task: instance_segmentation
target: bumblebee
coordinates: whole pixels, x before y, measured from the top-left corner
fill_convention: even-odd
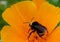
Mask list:
[[[40,38],[41,37],[42,39],[42,35],[43,37],[46,31],[48,34],[47,28],[36,21],[34,21],[29,24],[31,30],[32,30],[29,34],[28,38],[29,40],[30,35],[36,31]],[[29,29],[29,31],[30,31],[30,30]]]

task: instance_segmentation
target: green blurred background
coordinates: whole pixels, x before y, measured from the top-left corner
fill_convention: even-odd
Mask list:
[[[2,27],[6,25],[9,25],[3,20],[2,15],[2,14],[6,8],[12,6],[10,5],[17,3],[18,2],[25,1],[23,0],[0,0],[0,32],[2,28]],[[47,0],[47,1],[57,7],[60,7],[60,0]],[[60,22],[59,22],[57,26],[60,25]]]

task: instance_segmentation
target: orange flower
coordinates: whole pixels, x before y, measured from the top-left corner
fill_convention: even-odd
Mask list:
[[[54,30],[55,27],[55,28],[59,21],[60,21],[60,17],[59,16],[60,16],[60,13],[59,12],[60,12],[60,8],[54,6],[55,6],[47,2],[46,0],[43,1],[43,0],[41,1],[38,0],[36,1],[36,0],[33,0],[33,1],[23,1],[23,2],[19,2],[19,3],[13,5],[11,7],[6,9],[5,12],[3,12],[2,16],[4,20],[9,24],[9,26],[4,26],[1,32],[2,42],[29,42],[30,39],[30,42],[59,42],[60,40],[59,39],[60,39],[60,36],[59,36],[60,34],[59,34],[60,27],[57,27],[57,29]],[[27,36],[28,37],[29,34],[28,31],[30,29],[29,23],[24,23],[24,22],[31,22],[32,18],[34,17],[34,19],[33,20],[39,22],[40,24],[44,25],[47,29],[48,30],[48,35],[47,36],[45,34],[44,39],[41,38],[41,37],[38,36],[38,34],[35,32],[35,33],[32,33],[28,41],[28,40]],[[34,38],[35,36],[37,36],[37,39]],[[45,41],[44,39],[46,39]],[[41,2],[41,3],[40,3]],[[39,4],[40,3],[40,4]]]

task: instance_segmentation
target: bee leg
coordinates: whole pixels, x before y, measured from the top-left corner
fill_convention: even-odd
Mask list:
[[[37,33],[41,39],[47,40],[41,36],[45,35],[43,34],[45,33],[41,33],[37,32]]]
[[[30,33],[28,37],[28,41],[30,36],[30,35],[36,31],[34,30],[31,32]]]
[[[29,31],[32,29],[29,29],[28,32],[29,34]]]
[[[46,39],[39,35],[41,38],[42,39],[46,40]]]

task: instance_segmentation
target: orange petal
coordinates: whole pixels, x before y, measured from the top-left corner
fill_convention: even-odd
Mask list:
[[[41,41],[44,42],[44,40],[39,37],[36,33],[32,33],[32,34],[29,39],[28,41],[28,38],[27,38],[29,34],[27,31],[28,30],[24,30],[25,28],[24,29],[20,27],[20,31],[18,33],[17,30],[14,29],[10,26],[4,26],[1,32],[1,34],[2,42],[29,42],[29,41],[30,40],[32,42],[37,42]],[[35,36],[38,36],[36,40]],[[14,26],[14,28],[15,28],[15,27]]]
[[[47,28],[49,33],[54,29],[60,20],[58,16],[59,16],[59,14],[60,8],[56,7],[52,5],[47,2],[44,2],[40,7],[40,9],[37,15],[36,16],[36,20],[46,27]]]
[[[59,23],[60,21],[60,10],[58,13]]]
[[[34,3],[30,1],[28,1],[24,2],[26,1],[22,2],[17,4],[15,4],[15,8],[16,8],[18,12],[21,12],[24,18],[28,20],[26,21],[30,21],[32,17],[33,18],[35,16],[36,16],[37,9],[35,4]]]
[[[29,1],[23,1],[25,2],[20,2],[11,6],[11,7],[5,10],[5,13],[4,11],[2,16],[5,21],[11,25],[18,26],[25,22],[26,22],[27,18],[29,20],[31,20],[32,17],[35,16],[36,12],[37,11],[35,6],[33,2]]]
[[[38,11],[40,7],[42,3],[43,3],[47,0],[31,0],[36,4]]]
[[[60,42],[60,25],[57,29],[56,27],[56,30],[52,32],[49,36],[49,38],[48,36],[46,42]]]
[[[1,38],[2,38],[2,42],[28,42],[28,40],[27,41],[25,37],[28,37],[26,36],[24,37],[25,34],[24,33],[22,33],[22,31],[19,32],[18,34],[14,29],[12,29],[10,26],[6,26],[2,29],[2,31],[1,31]],[[20,34],[19,34],[20,33]],[[24,35],[23,35],[24,34]]]

